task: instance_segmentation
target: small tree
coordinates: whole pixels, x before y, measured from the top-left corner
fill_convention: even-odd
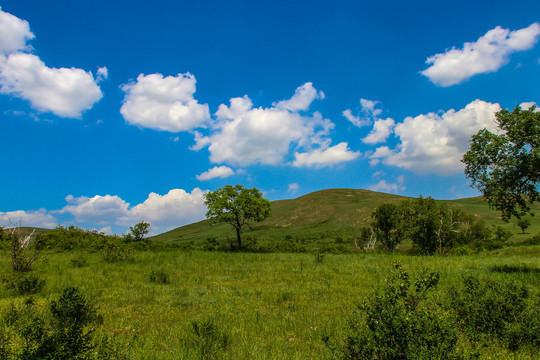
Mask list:
[[[504,220],[508,221],[513,216],[519,218],[530,211],[530,204],[540,200],[540,114],[533,105],[529,110],[523,110],[518,106],[511,112],[505,109],[496,113],[497,126],[502,130],[500,134],[493,134],[485,128],[472,137],[469,151],[463,157],[462,162],[466,164],[465,175],[472,180],[472,186],[482,192],[489,205],[500,211]]]
[[[381,242],[384,249],[393,250],[398,246],[402,239],[400,229],[401,215],[399,206],[391,203],[383,203],[374,210],[371,215],[373,220],[371,225]]]
[[[247,189],[240,185],[233,186],[227,185],[212,192],[205,194],[205,204],[208,209],[206,214],[207,218],[213,218],[217,221],[231,224],[236,231],[237,237],[237,245],[238,249],[242,248],[241,234],[245,227],[249,227],[251,222],[259,222],[269,217],[271,213],[271,208],[270,203],[267,199],[263,198],[262,194],[257,188]]]
[[[150,223],[143,221],[141,221],[134,226],[130,228],[130,234],[133,238],[134,241],[142,241],[147,234],[149,233]]]
[[[520,218],[522,219],[518,219],[517,224],[517,226],[521,228],[523,234],[524,234],[526,229],[531,225],[531,223],[528,219],[524,218]]]

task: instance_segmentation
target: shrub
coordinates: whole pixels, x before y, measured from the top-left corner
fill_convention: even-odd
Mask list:
[[[188,342],[195,350],[199,359],[216,359],[221,358],[222,353],[226,351],[230,344],[230,335],[226,332],[219,329],[215,322],[210,319],[206,319],[202,320],[196,320],[191,322],[190,333],[188,338]]]
[[[120,238],[111,238],[104,246],[101,252],[104,260],[108,262],[116,262],[130,260],[132,259],[131,251],[122,242]]]
[[[338,355],[344,359],[417,359],[450,358],[454,350],[457,338],[450,319],[427,307],[424,301],[427,291],[437,285],[440,276],[436,273],[429,273],[423,272],[414,283],[410,282],[408,273],[403,270],[400,265],[395,264],[395,275],[386,280],[386,287],[373,298],[360,305],[357,312],[349,321],[349,331],[342,348],[337,351]]]
[[[104,359],[115,359],[114,347],[109,341],[102,338],[98,342],[93,337],[96,325],[103,321],[96,312],[92,303],[76,287],[66,287],[62,291],[58,299],[51,302],[46,313],[31,301],[19,306],[12,305],[2,316],[3,334],[0,344],[0,359],[53,359],[57,360],[72,359],[89,359],[93,358]]]
[[[152,270],[149,277],[150,282],[160,284],[169,284],[170,280],[169,276],[165,271],[161,270]]]
[[[36,275],[32,273],[27,274],[13,273],[9,277],[2,279],[8,289],[12,290],[16,295],[31,295],[39,293],[45,285],[46,281],[40,278]]]
[[[540,316],[538,312],[538,301],[529,301],[529,291],[523,285],[510,281],[495,281],[488,278],[479,279],[473,276],[464,276],[462,288],[451,288],[449,295],[450,303],[462,329],[475,341],[482,341],[490,339],[496,339],[511,350],[515,350],[522,345],[527,344],[537,348],[540,347]]]

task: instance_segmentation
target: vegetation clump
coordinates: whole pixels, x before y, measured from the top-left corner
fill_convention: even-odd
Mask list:
[[[439,281],[439,274],[423,272],[415,281],[411,281],[408,273],[397,263],[394,267],[395,274],[387,279],[385,288],[374,297],[360,305],[357,312],[349,321],[349,331],[341,348],[336,351],[340,358],[349,360],[358,359],[417,359],[450,358],[454,352],[457,338],[451,319],[432,308],[425,301],[428,291],[436,287]]]

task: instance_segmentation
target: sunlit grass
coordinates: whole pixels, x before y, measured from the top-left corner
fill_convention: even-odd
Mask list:
[[[425,257],[400,254],[360,253],[339,255],[325,254],[321,262],[317,262],[314,254],[293,254],[281,253],[269,254],[169,251],[157,252],[136,252],[132,261],[112,263],[105,262],[98,253],[86,254],[76,252],[44,253],[35,271],[47,281],[44,290],[33,298],[39,303],[45,303],[56,296],[62,287],[68,284],[76,286],[93,298],[105,320],[98,332],[109,334],[130,359],[181,359],[198,358],[193,343],[192,321],[210,320],[230,337],[230,345],[220,354],[227,359],[321,359],[332,355],[321,338],[326,336],[336,339],[343,337],[347,319],[357,305],[381,286],[393,263],[400,262],[411,275],[425,269],[439,272],[442,278],[434,297],[442,301],[448,288],[459,283],[463,274],[474,274],[496,278],[510,278],[525,284],[537,295],[540,290],[540,247],[507,248],[472,256],[441,256]],[[3,286],[0,290],[0,309],[5,309],[15,298]],[[163,284],[149,281],[153,271],[162,271],[169,276],[169,284]],[[0,252],[2,277],[9,271],[5,254]],[[508,354],[507,358],[532,358],[530,354]],[[489,348],[486,353],[503,353]],[[71,261],[83,257],[83,262]]]

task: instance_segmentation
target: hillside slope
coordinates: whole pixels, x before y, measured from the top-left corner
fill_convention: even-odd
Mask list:
[[[252,231],[247,231],[246,235],[250,235],[260,238],[270,238],[274,237],[283,238],[289,235],[301,235],[309,237],[321,237],[352,236],[358,228],[369,223],[371,211],[384,202],[397,202],[407,199],[407,197],[358,189],[328,189],[311,193],[295,199],[272,201],[272,215],[266,220],[253,226]],[[198,241],[211,237],[236,237],[231,225],[225,224],[213,224],[209,219],[196,223],[180,227],[153,237],[152,240],[173,241]],[[498,212],[491,210],[481,197],[453,200],[441,200],[451,206],[462,208],[465,212],[478,216],[490,224],[503,226],[516,233],[521,231],[512,223],[505,223],[501,221]],[[540,229],[540,216],[530,217],[532,225],[528,232],[537,233]],[[536,213],[540,214],[540,204],[534,207]]]

